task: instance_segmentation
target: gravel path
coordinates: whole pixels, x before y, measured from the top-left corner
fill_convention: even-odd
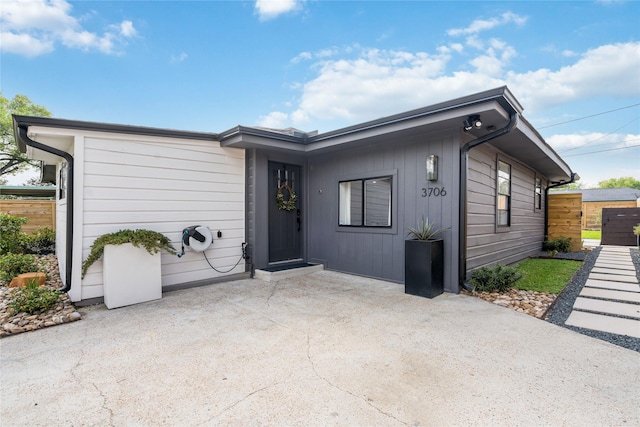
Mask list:
[[[547,312],[545,320],[551,323],[573,330],[582,334],[606,341],[616,345],[640,352],[640,339],[636,338],[570,326],[564,325],[571,312],[574,303],[580,292],[584,286],[600,252],[601,246],[586,254],[583,264],[566,287],[559,295]],[[640,254],[637,248],[632,248],[631,253],[632,259],[636,268],[636,273],[640,278]]]

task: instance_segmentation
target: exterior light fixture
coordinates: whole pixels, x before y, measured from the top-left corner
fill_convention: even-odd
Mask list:
[[[428,181],[438,181],[438,156],[434,155],[429,155],[426,160],[426,177]]]
[[[479,115],[470,115],[464,122],[464,129],[465,131],[469,131],[475,128],[478,129],[482,127],[482,122]]]

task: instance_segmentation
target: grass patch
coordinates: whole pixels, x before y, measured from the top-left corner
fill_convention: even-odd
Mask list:
[[[594,239],[601,240],[601,230],[582,230],[581,234],[582,239]]]
[[[580,268],[582,262],[578,261],[547,259],[528,259],[516,265],[516,269],[523,274],[523,278],[515,284],[515,288],[523,290],[529,290],[557,294],[561,292],[571,279],[576,271]]]

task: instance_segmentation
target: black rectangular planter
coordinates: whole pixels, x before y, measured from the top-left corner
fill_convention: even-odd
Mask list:
[[[443,240],[405,240],[405,293],[430,298],[440,295],[444,290],[444,269]]]

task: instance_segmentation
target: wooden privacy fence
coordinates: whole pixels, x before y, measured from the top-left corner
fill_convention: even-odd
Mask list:
[[[27,223],[22,228],[23,232],[30,234],[43,227],[48,227],[55,230],[56,219],[55,215],[56,209],[56,202],[52,200],[0,200],[0,213],[6,213],[14,216],[27,218]]]
[[[571,238],[572,246],[571,251],[579,251],[582,247],[581,224],[582,194],[556,194],[550,193],[548,200],[548,239],[551,240],[561,237],[566,237]]]
[[[633,232],[633,227],[640,222],[640,208],[604,208],[602,211],[602,234],[601,245],[608,245],[635,246],[637,243],[637,239]]]

